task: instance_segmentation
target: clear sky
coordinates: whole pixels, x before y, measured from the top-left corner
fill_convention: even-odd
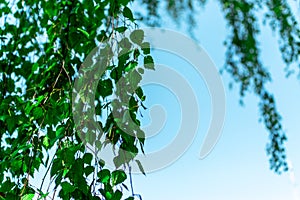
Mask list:
[[[265,150],[268,139],[268,133],[264,128],[263,124],[258,122],[259,114],[257,106],[258,98],[250,93],[244,100],[245,106],[240,106],[237,84],[231,91],[228,87],[230,76],[225,73],[221,76],[226,90],[226,117],[222,136],[213,151],[203,160],[199,160],[199,151],[208,127],[211,114],[210,98],[209,93],[202,78],[194,74],[190,65],[181,59],[173,57],[164,52],[154,51],[154,58],[156,63],[163,64],[173,67],[189,81],[197,95],[200,111],[200,119],[199,130],[193,143],[185,154],[173,164],[146,176],[140,175],[134,175],[134,186],[135,192],[141,194],[144,200],[163,200],[167,199],[178,200],[182,199],[197,200],[201,199],[212,200],[300,200],[300,122],[299,118],[300,108],[300,83],[295,74],[288,79],[285,78],[284,67],[279,51],[276,38],[269,28],[264,28],[259,38],[261,43],[263,63],[267,66],[272,74],[273,82],[267,86],[275,94],[277,106],[283,118],[284,129],[288,135],[287,148],[288,161],[293,165],[293,170],[282,175],[278,175],[269,170],[269,165]],[[180,108],[176,99],[170,92],[159,86],[150,85],[145,87],[148,111],[144,113],[145,115],[143,122],[145,124],[149,123],[149,111],[152,105],[159,104],[163,107],[166,113],[166,123],[160,133],[146,140],[146,152],[158,151],[163,148],[174,138],[179,127],[180,115]],[[198,27],[195,32],[200,44],[207,52],[219,69],[223,66],[225,58],[225,49],[223,42],[227,35],[226,25],[218,4],[214,1],[208,1],[208,5],[199,15]],[[186,34],[183,28],[179,28],[166,18],[166,22],[163,27],[174,29]]]

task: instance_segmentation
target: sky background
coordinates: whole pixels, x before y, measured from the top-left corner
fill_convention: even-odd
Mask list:
[[[145,175],[134,175],[133,182],[135,192],[142,195],[143,200],[164,199],[178,200],[182,199],[197,200],[201,199],[212,200],[300,200],[300,133],[300,122],[299,118],[300,108],[300,82],[294,74],[289,79],[285,78],[284,66],[278,48],[276,35],[267,27],[263,27],[259,37],[262,51],[262,60],[272,74],[272,83],[268,84],[268,88],[275,94],[277,107],[283,118],[284,129],[289,139],[286,143],[288,160],[294,166],[290,172],[278,175],[269,169],[269,164],[265,149],[268,141],[268,133],[265,129],[263,124],[259,123],[258,98],[252,94],[248,94],[244,100],[245,106],[239,104],[238,84],[230,90],[228,86],[231,78],[226,72],[221,76],[226,90],[226,117],[222,136],[212,152],[203,160],[199,159],[200,148],[209,125],[211,115],[210,96],[203,79],[195,74],[189,64],[181,59],[168,55],[164,52],[154,51],[154,58],[156,63],[165,64],[175,69],[189,81],[197,95],[200,111],[200,121],[198,133],[193,143],[185,154],[173,164],[155,172]],[[201,47],[205,49],[218,68],[221,69],[225,61],[225,48],[222,44],[228,33],[223,15],[217,2],[209,1],[205,8],[200,10],[198,20],[199,27],[196,28],[195,35]],[[146,152],[156,151],[164,147],[176,136],[176,132],[179,128],[180,116],[180,108],[175,96],[160,86],[149,85],[144,88],[147,98],[146,105],[149,109],[144,114],[143,124],[150,123],[149,112],[152,105],[159,104],[165,109],[167,120],[165,125],[160,133],[146,140]],[[162,27],[172,29],[188,35],[184,27],[178,27],[166,16]],[[291,2],[296,7],[297,2]]]

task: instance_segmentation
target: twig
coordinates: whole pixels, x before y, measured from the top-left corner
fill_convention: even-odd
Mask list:
[[[45,104],[52,92],[56,85],[60,75],[61,75],[63,69],[65,64],[64,60],[63,59],[62,66],[58,75],[56,78],[56,79],[52,87],[52,91],[48,94],[50,95],[47,95],[47,96],[43,102],[43,104]]]
[[[44,176],[42,180],[41,187],[40,185],[40,189],[41,191],[46,177],[49,171],[54,159],[55,155],[54,155],[50,163]]]
[[[70,85],[71,87],[72,83],[71,85],[71,80],[64,66],[64,60],[63,62],[63,66],[62,67],[66,74],[68,78]]]
[[[132,180],[131,167],[128,163],[129,169],[129,175],[131,188],[132,196],[134,196],[134,193]]]

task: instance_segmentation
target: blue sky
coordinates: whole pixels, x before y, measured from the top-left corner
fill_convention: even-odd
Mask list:
[[[222,136],[214,149],[209,156],[202,160],[199,159],[199,151],[209,124],[211,114],[210,97],[204,82],[202,78],[191,71],[191,66],[183,61],[161,52],[154,52],[154,58],[156,62],[166,64],[172,67],[184,76],[190,83],[197,94],[200,111],[200,119],[199,130],[193,143],[186,153],[173,164],[158,171],[146,175],[134,175],[134,186],[135,192],[141,194],[144,200],[163,199],[170,199],[174,200],[185,199],[196,200],[200,199],[211,200],[251,200],[287,200],[300,200],[300,161],[299,156],[300,148],[299,119],[300,107],[299,103],[300,95],[300,84],[295,75],[286,80],[276,38],[269,28],[264,27],[260,37],[263,61],[272,74],[273,82],[267,86],[275,95],[278,108],[283,118],[283,123],[288,137],[287,148],[288,160],[293,164],[293,170],[279,176],[270,171],[265,149],[268,138],[268,133],[264,128],[263,124],[258,122],[259,114],[257,106],[258,98],[250,93],[244,100],[245,106],[240,106],[237,84],[232,90],[227,89],[231,77],[225,73],[222,77],[226,92],[226,117]],[[207,52],[220,70],[223,66],[225,58],[225,49],[223,42],[227,35],[226,26],[218,4],[213,1],[209,1],[207,7],[199,15],[199,26],[195,32],[200,44]],[[147,108],[160,103],[166,112],[167,121],[161,132],[155,136],[150,138],[146,142],[146,152],[152,152],[165,147],[176,135],[180,118],[180,111],[177,100],[170,92],[156,86],[150,85],[145,87],[147,98]],[[166,18],[166,22],[163,27],[174,29],[186,34],[187,32],[173,24]],[[146,111],[144,120],[144,124],[150,123]]]

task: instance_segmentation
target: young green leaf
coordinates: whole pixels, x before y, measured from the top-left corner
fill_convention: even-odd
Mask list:
[[[23,196],[22,195],[21,200],[32,200],[34,198],[34,194],[27,194]]]

